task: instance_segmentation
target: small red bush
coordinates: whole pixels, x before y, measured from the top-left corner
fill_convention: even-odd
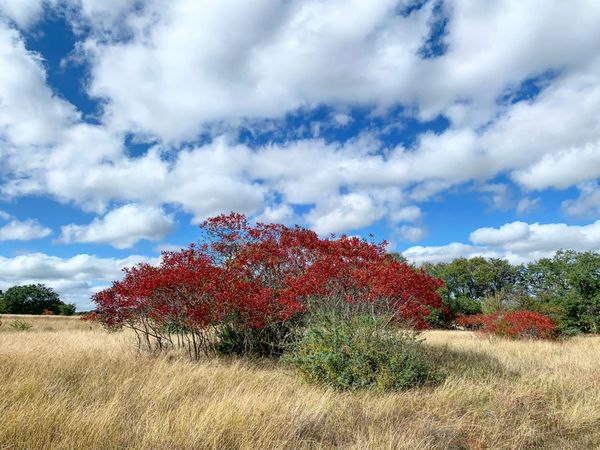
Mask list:
[[[53,315],[55,314],[52,310],[46,309],[45,308],[42,312],[42,315]]]
[[[482,314],[475,314],[473,315],[462,315],[458,316],[454,322],[456,326],[470,330],[479,330],[483,328],[484,324],[484,320],[483,320],[485,316]]]
[[[91,312],[86,314],[81,315],[80,320],[84,321],[88,321],[92,322],[99,321],[99,317],[97,313],[95,312]]]
[[[525,310],[508,312],[503,309],[494,313],[486,315],[480,314],[468,316],[461,316],[456,320],[456,324],[467,329],[478,330],[484,333],[489,334],[518,339],[534,338],[541,339],[545,339],[552,338],[556,332],[556,326],[553,321],[549,317],[539,313]]]

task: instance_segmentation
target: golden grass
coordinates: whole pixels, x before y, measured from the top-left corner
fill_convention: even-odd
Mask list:
[[[281,448],[427,449],[448,448],[481,449],[487,448],[510,449],[540,448],[573,449],[600,448],[600,337],[578,337],[565,342],[521,342],[482,339],[468,332],[433,331],[426,333],[427,344],[437,349],[439,365],[449,374],[445,381],[436,387],[389,394],[376,394],[367,392],[341,393],[305,384],[279,363],[236,360],[207,361],[195,364],[172,356],[150,357],[136,354],[128,333],[109,333],[73,318],[40,317],[27,318],[35,328],[21,333],[6,326],[12,319],[1,316],[4,324],[0,328],[0,449],[80,449],[84,448],[185,449],[211,448],[244,449]]]

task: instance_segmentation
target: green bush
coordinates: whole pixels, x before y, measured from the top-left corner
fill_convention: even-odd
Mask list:
[[[74,315],[76,311],[76,307],[75,304],[66,304],[64,303],[58,306],[59,311],[59,315],[70,316]]]
[[[32,324],[23,320],[17,319],[10,323],[11,328],[12,328],[17,331],[27,331],[33,328]]]
[[[330,386],[336,389],[348,389],[365,388],[383,391],[409,388],[437,380],[440,376],[434,372],[428,358],[428,353],[415,333],[386,326],[388,322],[385,318],[362,315],[354,318],[341,319],[330,314],[323,316],[319,316],[308,324],[303,333],[286,358],[299,372],[304,379]]]
[[[498,311],[506,308],[506,307],[503,301],[503,297],[497,294],[495,295],[489,296],[481,300],[481,313],[485,315],[493,314]]]

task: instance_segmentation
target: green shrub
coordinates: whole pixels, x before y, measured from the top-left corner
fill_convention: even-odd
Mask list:
[[[308,381],[322,383],[337,389],[350,389],[363,388],[379,390],[392,390],[405,389],[434,381],[440,377],[432,370],[426,350],[415,333],[386,326],[387,319],[363,315],[353,318],[341,319],[332,315],[319,316],[308,324],[303,334],[294,345],[292,351],[286,355],[286,360],[296,367],[302,377]]]
[[[481,312],[485,315],[492,314],[500,310],[505,309],[505,305],[504,305],[502,296],[497,294],[484,298],[481,302]]]
[[[32,324],[23,320],[17,319],[10,323],[10,327],[17,331],[27,331],[33,328]]]
[[[64,303],[58,306],[59,311],[59,315],[70,316],[74,315],[76,311],[76,307],[75,304],[66,304]]]

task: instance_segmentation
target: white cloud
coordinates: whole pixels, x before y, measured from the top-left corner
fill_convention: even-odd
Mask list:
[[[108,33],[114,34],[122,27],[126,27],[128,21],[135,21],[135,9],[144,7],[151,8],[156,2],[146,0],[143,4],[137,0],[62,0],[71,10],[70,18],[74,23],[76,29],[88,26],[107,37]],[[73,9],[75,9],[75,14],[72,13]]]
[[[52,144],[58,140],[63,129],[78,119],[79,115],[73,106],[67,102],[56,97],[46,84],[45,73],[40,56],[26,50],[22,36],[15,30],[10,28],[0,20],[0,67],[4,67],[0,72],[0,135],[14,145],[27,149],[27,146]],[[1,152],[1,156],[11,151],[10,146],[5,143]]]
[[[514,175],[516,180],[526,187],[537,189],[541,189],[554,186],[561,188],[565,188],[583,181],[594,179],[600,175],[600,135],[598,141],[586,144],[582,147],[576,147],[554,154],[547,154],[526,169],[516,171]]]
[[[562,208],[568,215],[575,216],[582,216],[597,215],[600,210],[600,187],[597,182],[588,182],[579,186],[580,190],[580,196],[575,199],[567,200],[562,203]]]
[[[481,147],[489,149],[489,156],[494,162],[497,170],[512,170],[512,178],[527,189],[538,190],[550,187],[563,188],[600,176],[600,125],[595,118],[600,112],[600,60],[598,52],[581,71],[563,75],[546,88],[533,102],[521,102],[508,109],[503,117],[488,130],[481,138]]]
[[[306,216],[306,220],[315,231],[321,235],[359,229],[369,225],[383,216],[383,212],[373,201],[367,194],[351,193],[337,198],[333,198],[323,204],[318,204],[316,208],[309,212]]]
[[[556,251],[560,249],[571,249],[579,251],[600,251],[600,220],[593,223],[583,226],[569,225],[562,223],[551,223],[547,224],[516,222],[506,224],[498,228],[481,228],[471,232],[471,241],[477,245],[472,245],[455,242],[447,245],[426,247],[420,246],[411,247],[402,253],[409,259],[419,264],[428,261],[432,262],[449,261],[458,257],[468,257],[479,256],[505,258],[514,263],[520,263],[535,260],[544,257],[550,257]]]
[[[198,2],[191,0],[162,2],[159,15],[154,8],[146,8],[138,25],[130,23],[134,38],[126,43],[89,40],[85,47],[92,62],[90,94],[106,99],[106,120],[118,130],[133,130],[158,136],[167,141],[193,138],[207,123],[223,120],[282,116],[288,111],[321,103],[376,102],[392,104],[407,90],[414,64],[418,63],[417,51],[428,32],[429,5],[407,17],[395,14],[396,0],[382,0],[376,3],[306,0],[299,2],[244,1]],[[225,37],[221,31],[225,28],[229,30]]]
[[[0,17],[3,16],[16,23],[20,28],[26,28],[41,16],[43,9],[43,0],[0,0]]]
[[[533,198],[525,197],[520,199],[517,205],[516,213],[521,216],[527,214],[532,211],[536,209],[540,206],[541,202],[541,198]]]
[[[477,256],[492,257],[499,257],[501,254],[479,247],[455,242],[450,244],[441,246],[413,246],[401,253],[410,261],[418,265],[428,262],[432,263],[447,262],[460,257],[464,257],[469,258]]]
[[[510,196],[509,190],[507,185],[503,183],[488,183],[478,187],[477,190],[481,192],[489,195],[489,201],[493,209],[503,210],[507,209],[510,203]]]
[[[0,228],[0,241],[5,241],[14,240],[25,241],[44,238],[48,236],[53,232],[50,228],[43,226],[36,220],[30,219],[23,221],[14,219],[1,227]]]
[[[446,36],[447,52],[437,58],[424,60],[417,53],[428,37],[433,19],[431,2],[406,17],[395,13],[399,2],[386,0],[365,4],[361,2],[307,0],[274,4],[265,0],[250,4],[236,0],[217,2],[196,2],[192,0],[148,1],[143,8],[130,8],[127,1],[119,1],[116,9],[127,13],[126,27],[133,38],[124,43],[108,39],[89,39],[84,47],[93,66],[89,93],[107,100],[105,119],[115,128],[153,135],[168,141],[193,138],[206,125],[217,121],[277,117],[297,108],[322,104],[341,105],[377,105],[380,110],[398,103],[416,106],[421,117],[430,118],[445,112],[458,127],[481,125],[494,117],[498,109],[495,99],[506,91],[515,92],[521,81],[551,69],[573,72],[587,65],[598,53],[600,8],[594,0],[586,0],[576,8],[559,1],[503,2],[476,6],[466,0],[445,1],[444,13],[449,17]],[[94,16],[94,9],[83,8],[84,17]],[[225,39],[220,31],[225,27],[230,30]]]
[[[549,224],[544,224],[534,223],[529,225],[529,233],[521,239],[515,239],[509,242],[503,243],[503,248],[522,254],[526,254],[527,252],[546,251],[552,252],[558,249],[563,248],[578,250],[597,250],[600,246],[600,220],[591,224],[583,226],[569,225],[563,223]]]
[[[354,230],[384,219],[397,222],[418,220],[414,204],[468,182],[486,188],[496,206],[506,207],[506,189],[490,180],[506,173],[524,189],[562,188],[600,178],[600,126],[596,118],[600,115],[600,5],[589,0],[575,8],[560,1],[504,2],[477,4],[464,0],[448,0],[443,6],[449,17],[445,54],[425,61],[417,53],[430,31],[433,1],[407,17],[393,13],[398,2],[385,0],[376,3],[306,0],[295,2],[197,2],[187,0],[136,2],[132,0],[70,0],[69,20],[91,27],[90,35],[79,34],[81,56],[90,63],[89,93],[104,99],[99,125],[84,122],[78,110],[48,87],[42,57],[26,49],[23,35],[0,20],[0,66],[12,69],[0,71],[0,155],[1,193],[10,198],[43,194],[103,215],[109,204],[135,202],[158,208],[170,203],[193,215],[195,223],[213,214],[234,210],[270,220],[289,220],[291,207],[307,207],[306,221],[321,232]],[[452,122],[448,131],[422,133],[413,148],[388,148],[367,131],[347,143],[310,139],[257,146],[238,145],[230,138],[220,136],[208,144],[173,148],[170,144],[193,138],[202,130],[226,134],[241,124],[256,130],[265,118],[280,118],[288,112],[323,104],[337,111],[327,120],[343,125],[349,123],[351,106],[369,106],[384,119],[386,107],[399,104],[423,119],[446,113]],[[496,100],[506,93],[515,98],[521,81],[551,71],[556,74],[536,99],[501,105]],[[70,240],[100,238],[124,246],[132,244],[96,231],[107,226],[99,219],[88,226],[76,224]],[[124,132],[160,142],[148,152],[133,159],[123,146]],[[42,2],[3,1],[3,12],[18,6],[22,24],[34,19]],[[594,196],[583,196],[564,205],[565,211],[578,214]],[[274,197],[287,206],[273,207]]]
[[[525,239],[530,235],[530,227],[527,223],[516,221],[518,222],[508,223],[498,228],[487,227],[478,229],[470,234],[470,239],[473,243],[478,244],[497,246]]]
[[[155,241],[160,240],[174,228],[174,220],[172,216],[166,214],[161,208],[136,204],[127,204],[111,211],[101,218],[95,218],[90,224],[82,225],[70,224],[62,227],[61,241],[67,243],[107,243],[119,249],[129,248],[140,240],[145,239]]]
[[[337,112],[332,115],[332,118],[335,123],[342,127],[347,125],[352,122],[353,119],[352,116],[346,113],[341,112]]]
[[[274,194],[279,195],[287,205],[318,204],[318,215],[325,215],[345,205],[336,203],[339,191],[345,188],[361,191],[359,195],[369,197],[378,213],[361,219],[367,225],[387,211],[398,211],[398,220],[412,220],[419,211],[415,206],[403,210],[406,201],[396,185],[412,180],[403,160],[404,148],[395,149],[386,160],[378,151],[381,144],[367,135],[344,143],[327,143],[319,139],[309,139],[286,144],[270,144],[253,149],[243,145],[235,145],[223,137],[203,146],[186,149],[169,159],[164,158],[160,147],[155,147],[143,156],[134,159],[110,150],[116,148],[114,141],[98,129],[81,129],[76,125],[68,135],[89,134],[95,138],[96,155],[92,150],[86,159],[78,157],[78,145],[72,142],[64,144],[45,160],[45,165],[26,159],[24,155],[13,155],[9,160],[11,165],[19,168],[21,176],[10,181],[2,187],[5,194],[12,197],[30,194],[50,193],[60,200],[73,201],[87,210],[102,212],[111,201],[136,202],[159,205],[165,203],[176,204],[194,215],[194,222],[198,222],[209,216],[234,210],[252,215],[273,214],[267,208],[267,200]]]
[[[293,209],[293,208],[285,204],[280,204],[282,205],[267,206],[261,214],[255,217],[255,221],[259,222],[268,223],[280,223],[289,224],[297,218]]]
[[[397,210],[392,210],[390,214],[391,219],[396,222],[401,222],[405,221],[409,222],[413,222],[418,219],[422,217],[422,212],[420,208],[414,205],[403,207]]]
[[[79,308],[87,309],[94,308],[89,299],[91,295],[110,282],[121,278],[123,268],[142,262],[157,264],[159,259],[133,255],[126,258],[99,258],[93,255],[81,254],[68,258],[61,258],[41,253],[31,253],[11,258],[0,256],[0,289],[4,290],[15,285],[38,283],[45,284],[56,289],[64,301],[76,303]]]
[[[399,227],[397,231],[401,239],[405,241],[412,242],[416,242],[423,239],[426,233],[424,229],[420,227],[416,227],[404,225]]]

